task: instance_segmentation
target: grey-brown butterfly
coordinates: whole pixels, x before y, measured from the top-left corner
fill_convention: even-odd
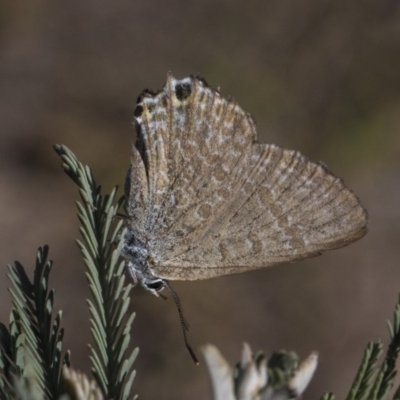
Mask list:
[[[186,343],[193,357],[197,361],[186,339],[187,325],[182,315],[179,299],[169,284],[169,280],[198,280],[243,272],[317,256],[323,251],[342,247],[361,238],[366,232],[367,214],[354,194],[322,164],[311,161],[297,151],[287,150],[271,144],[258,144],[254,119],[234,101],[221,97],[219,91],[211,89],[202,78],[192,76],[179,80],[169,74],[164,89],[158,92],[146,90],[139,96],[134,114],[137,136],[127,177],[125,191],[125,205],[128,218],[123,254],[133,279],[157,296],[166,287],[170,290],[177,304]]]

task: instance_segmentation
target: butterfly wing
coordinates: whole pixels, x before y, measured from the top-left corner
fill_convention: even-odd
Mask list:
[[[310,161],[300,153],[258,143],[254,122],[249,114],[245,112],[234,102],[221,98],[218,92],[209,88],[203,81],[192,77],[178,81],[169,75],[165,89],[158,94],[146,94],[140,99],[137,110],[138,140],[136,147],[140,158],[136,161],[141,172],[133,179],[135,166],[131,166],[133,180],[143,182],[129,195],[138,197],[137,188],[143,200],[131,214],[147,237],[149,249],[154,259],[153,275],[166,279],[202,279],[251,270],[314,256],[325,250],[342,247],[362,237],[366,231],[367,215],[354,194],[324,166]]]

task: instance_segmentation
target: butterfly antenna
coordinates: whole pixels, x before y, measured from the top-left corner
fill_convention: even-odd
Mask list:
[[[174,301],[176,305],[178,312],[182,329],[184,340],[186,347],[190,354],[194,362],[198,367],[199,363],[198,359],[188,341],[187,336],[187,332],[189,328],[189,326],[185,319],[183,315],[181,304],[179,297],[168,281],[164,281],[165,285],[165,287],[169,290]]]

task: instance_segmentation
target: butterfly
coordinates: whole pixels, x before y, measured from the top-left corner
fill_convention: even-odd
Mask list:
[[[179,300],[168,281],[205,279],[244,272],[316,256],[327,250],[343,247],[363,237],[366,233],[367,214],[354,193],[344,185],[343,181],[331,173],[324,164],[311,161],[299,152],[281,148],[275,145],[258,143],[254,119],[234,101],[223,97],[200,77],[192,76],[178,80],[169,73],[165,87],[159,92],[144,90],[139,96],[134,114],[137,136],[125,185],[126,233],[122,252],[133,280],[156,295],[168,287],[177,303],[186,342],[187,325],[183,317]]]

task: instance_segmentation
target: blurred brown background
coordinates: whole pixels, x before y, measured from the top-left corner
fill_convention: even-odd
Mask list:
[[[88,291],[82,262],[73,239],[79,235],[74,202],[78,197],[76,188],[63,172],[51,145],[63,142],[93,169],[98,182],[108,191],[116,182],[122,187],[134,138],[133,111],[137,95],[143,88],[162,88],[168,70],[178,77],[200,72],[213,87],[221,86],[223,95],[231,95],[257,119],[261,141],[299,150],[313,159],[321,159],[357,193],[370,214],[369,235],[356,244],[301,263],[221,279],[175,284],[192,327],[189,338],[196,349],[205,342],[215,343],[232,364],[238,361],[242,342],[247,340],[254,350],[264,349],[267,354],[283,348],[296,351],[303,358],[313,350],[320,351],[320,365],[305,398],[317,398],[327,390],[344,397],[356,372],[367,341],[382,338],[387,342],[386,319],[391,317],[400,287],[400,181],[400,9],[398,0],[332,1],[328,0],[190,1],[77,0],[27,1],[0,1],[0,194],[1,321],[8,321],[9,307],[5,264],[17,259],[32,271],[37,246],[47,243],[55,263],[51,283],[56,289],[56,308],[64,310],[65,341],[75,367],[90,372],[87,344],[90,340],[86,301]],[[134,391],[144,399],[210,399],[209,387],[204,366],[196,369],[184,347],[175,306],[137,288],[132,297],[132,308],[138,312],[132,330],[132,342],[140,347]]]

